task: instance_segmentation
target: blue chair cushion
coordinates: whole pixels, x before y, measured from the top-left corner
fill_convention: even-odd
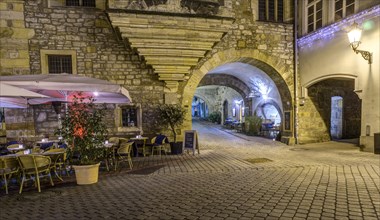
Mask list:
[[[18,144],[20,142],[16,141],[9,141],[7,144],[7,146],[14,144]]]
[[[40,145],[40,149],[45,150],[50,147],[55,143],[53,142],[48,142],[44,143],[41,143]]]
[[[161,145],[159,144],[163,144],[164,139],[166,144],[167,142],[168,144],[168,141],[167,136],[163,135],[159,135],[156,137],[155,144]]]
[[[62,148],[66,149],[67,148],[67,144],[63,143],[64,144],[60,144],[58,148]]]

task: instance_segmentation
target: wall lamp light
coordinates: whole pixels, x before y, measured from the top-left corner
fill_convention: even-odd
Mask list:
[[[372,62],[372,53],[368,52],[370,51],[359,50],[357,49],[359,46],[361,42],[360,42],[362,30],[359,28],[357,23],[355,21],[353,25],[352,24],[352,29],[348,32],[348,36],[351,47],[356,54],[360,53],[365,60],[368,60],[368,63],[371,64]]]
[[[299,97],[299,104],[300,106],[304,106],[305,104],[305,97]]]

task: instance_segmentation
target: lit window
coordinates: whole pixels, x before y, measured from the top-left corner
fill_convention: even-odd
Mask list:
[[[335,21],[338,21],[347,16],[354,14],[355,10],[355,0],[335,0],[335,18],[334,16]]]
[[[309,0],[307,6],[307,32],[311,32],[316,30],[322,27],[322,1],[320,0]]]
[[[283,20],[283,0],[259,0],[259,20],[264,21],[269,21],[282,22]]]
[[[121,110],[122,118],[122,127],[133,127],[137,126],[137,111],[136,107],[132,106],[128,106],[130,107],[123,107]]]
[[[49,72],[50,74],[54,74],[67,73],[72,74],[72,59],[71,55],[48,55],[48,66]]]
[[[95,1],[96,0],[66,0],[66,6],[77,6],[90,7],[94,7],[96,6]]]

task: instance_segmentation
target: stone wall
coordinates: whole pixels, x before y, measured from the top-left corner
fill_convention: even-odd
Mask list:
[[[30,72],[29,61],[28,45],[28,41],[34,34],[34,29],[26,28],[24,24],[24,0],[2,0],[0,3],[0,43],[1,47],[0,64],[0,71],[1,75],[23,74],[27,74]]]
[[[144,133],[148,133],[151,129],[151,122],[153,110],[158,104],[163,103],[163,82],[158,81],[156,76],[152,74],[152,69],[145,64],[143,58],[130,49],[127,43],[120,39],[118,34],[113,29],[109,23],[106,15],[102,10],[94,8],[66,7],[53,7],[49,8],[39,1],[34,1],[30,0],[25,2],[25,23],[26,27],[33,30],[36,34],[29,41],[30,70],[31,74],[41,74],[41,55],[40,50],[76,50],[76,64],[77,74],[107,80],[122,85],[129,91],[134,103],[142,105],[143,125]],[[35,106],[37,118],[45,114],[46,122],[39,120],[34,121],[38,124],[37,136],[44,133],[52,134],[52,130],[57,129],[57,119],[53,112],[48,108]],[[115,111],[110,111],[110,123],[114,129],[110,132],[116,132],[115,123]],[[121,132],[116,135],[126,135]]]
[[[239,116],[237,113],[234,117],[232,113],[232,108],[235,107],[235,100],[242,100],[241,94],[229,87],[224,86],[210,87],[205,86],[203,87],[199,87],[196,92],[195,95],[201,98],[205,101],[208,106],[209,112],[209,114],[215,111],[221,113],[222,117],[222,124],[224,120],[223,115],[223,107],[224,101],[228,101],[228,117],[234,119],[239,120]]]
[[[34,110],[31,106],[31,108],[23,109],[5,109],[5,118],[6,130],[7,140],[22,140],[26,139],[30,140],[34,140],[35,134],[36,136],[35,129],[35,125],[33,116],[34,114]]]
[[[132,50],[127,42],[121,39],[120,34],[112,28],[105,13],[101,9],[93,8],[67,7],[47,7],[44,1],[26,0],[25,5],[25,27],[36,33],[29,41],[30,70],[32,74],[41,74],[41,50],[76,50],[76,70],[77,74],[103,79],[125,86],[129,91],[134,103],[141,104],[144,134],[151,130],[151,122],[154,117],[153,113],[155,106],[164,102],[164,83],[158,80],[151,67],[146,65],[145,60]],[[189,80],[180,84],[180,89],[176,95],[184,103],[191,103],[194,92],[200,80],[212,68],[227,62],[250,62],[265,72],[272,78],[279,90],[284,102],[292,102],[293,90],[293,32],[292,25],[288,24],[265,22],[259,22],[254,19],[257,6],[250,1],[225,1],[224,8],[229,11],[231,16],[235,16],[235,22],[232,27],[219,43],[201,59],[199,63],[188,76]],[[44,133],[49,130],[50,125],[52,130],[56,123],[50,122],[42,126],[37,132]],[[191,121],[187,120],[184,126],[185,129],[191,128]],[[46,118],[54,122],[55,118],[47,113]],[[44,108],[35,109],[40,116]]]

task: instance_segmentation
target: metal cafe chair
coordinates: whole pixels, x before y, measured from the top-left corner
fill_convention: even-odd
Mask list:
[[[58,179],[59,179],[62,181],[63,181],[62,177],[59,174],[57,170],[58,170],[62,173],[65,169],[66,162],[67,156],[66,150],[63,148],[54,148],[56,149],[51,149],[45,152],[44,153],[45,156],[49,156],[51,158],[52,162],[51,166],[50,166],[52,171],[54,172]],[[66,173],[69,177],[69,174],[66,170]]]
[[[131,155],[132,147],[134,142],[126,142],[128,143],[123,143],[117,151],[115,166],[115,171],[116,171],[118,164],[121,162],[127,161],[131,170],[133,167]]]
[[[165,154],[165,155],[170,151],[170,147],[168,139],[165,135],[159,135],[154,137],[153,137],[151,141],[152,150],[152,154],[153,156],[155,151],[156,152],[161,156],[161,154],[162,150]]]
[[[0,174],[4,182],[4,183],[6,194],[8,194],[8,182],[12,177],[13,174],[18,175],[19,173],[19,166],[18,159],[15,157],[4,157],[0,159]]]
[[[38,188],[38,192],[41,192],[40,181],[40,175],[42,174],[41,178],[42,177],[48,176],[50,180],[51,185],[54,186],[54,185],[50,172],[51,158],[47,156],[37,155],[20,155],[18,157],[22,174],[22,181],[20,187],[19,193],[22,193],[23,186],[25,181],[28,180],[34,180]],[[29,179],[27,179],[27,174],[29,177]],[[34,176],[34,178],[31,177]]]

